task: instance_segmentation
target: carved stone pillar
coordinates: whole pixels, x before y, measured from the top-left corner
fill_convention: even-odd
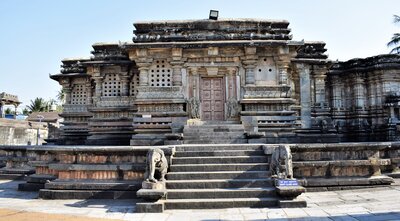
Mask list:
[[[121,96],[129,96],[129,80],[127,75],[122,75],[121,78]]]
[[[288,85],[288,71],[289,65],[288,63],[284,63],[280,65],[279,72],[279,84],[282,85]]]
[[[63,87],[63,88],[65,95],[65,103],[67,104],[71,104],[71,93],[72,89],[69,87]]]
[[[95,81],[95,96],[96,98],[100,98],[102,95],[102,88],[103,78],[101,77],[93,77]]]
[[[245,84],[248,85],[254,85],[255,83],[255,75],[254,71],[255,65],[246,65],[245,70]]]
[[[300,82],[300,93],[301,115],[301,127],[304,128],[310,128],[311,126],[311,89],[310,70],[308,66],[303,64],[299,64],[298,63],[297,68],[299,72]]]
[[[236,68],[228,68],[228,76],[227,74],[228,80],[228,99],[232,98],[236,99]]]
[[[315,102],[316,106],[320,105],[323,108],[326,103],[325,97],[326,99],[325,92],[326,92],[325,85],[325,77],[326,79],[325,71],[323,70],[316,70],[314,74],[314,80]]]
[[[90,105],[91,103],[92,105],[92,98],[93,94],[92,93],[92,88],[91,81],[89,78],[86,83],[86,92],[87,96],[86,99],[86,104]]]
[[[365,97],[366,93],[365,80],[365,75],[362,73],[356,73],[354,76],[356,77],[354,81],[355,85],[354,86],[355,104],[354,104],[357,110],[358,109],[364,110],[366,105],[366,101]]]
[[[145,66],[147,67],[140,67],[139,70],[140,74],[139,72],[139,85],[142,86],[146,86],[150,85],[148,83],[149,79],[148,75],[149,67]]]
[[[333,76],[332,79],[332,92],[333,90],[332,97],[332,102],[333,108],[334,110],[338,110],[343,107],[343,104],[342,104],[344,97],[343,99],[342,94],[343,86],[338,76]]]
[[[254,70],[256,66],[257,61],[256,48],[254,47],[246,47],[245,50],[245,58],[243,61],[244,66],[245,70],[245,84],[248,85],[255,85],[255,74]]]
[[[182,71],[181,73],[182,66],[182,62],[171,62],[173,72],[172,75],[173,86],[182,86]]]

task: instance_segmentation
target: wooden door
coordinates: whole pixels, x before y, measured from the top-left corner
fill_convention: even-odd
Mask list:
[[[224,94],[223,77],[215,77],[213,78],[201,78],[201,92],[200,96],[201,100],[201,108],[202,112],[201,116],[202,120],[207,121],[220,121],[224,120]]]

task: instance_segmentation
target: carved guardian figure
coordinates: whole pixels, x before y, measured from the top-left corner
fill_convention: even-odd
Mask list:
[[[191,117],[194,119],[199,119],[200,117],[200,100],[198,98],[194,97],[190,98],[189,101],[190,109],[191,113]]]
[[[156,149],[149,150],[147,154],[146,163],[146,171],[144,177],[146,181],[155,183],[158,181],[163,181],[165,180],[165,176],[167,172],[168,167],[168,163],[164,153],[160,148],[154,148]]]
[[[275,146],[274,152],[273,150],[270,167],[273,176],[275,176],[282,179],[286,179],[287,178],[291,179],[293,178],[292,157],[290,147],[285,145],[280,145],[276,147]]]

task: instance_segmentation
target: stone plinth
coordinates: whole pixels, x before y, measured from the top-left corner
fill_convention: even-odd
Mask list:
[[[35,158],[31,160],[30,164],[36,168],[37,173],[33,176],[29,178],[28,183],[34,183],[42,185],[39,195],[46,199],[53,198],[77,198],[82,199],[86,197],[111,198],[119,197],[126,198],[135,198],[135,192],[128,192],[132,190],[137,191],[140,187],[140,183],[143,179],[146,154],[151,147],[113,146],[37,146],[29,149],[29,152],[35,154]],[[161,147],[168,158],[173,153],[172,148],[166,147]],[[105,191],[103,190],[111,191],[106,193],[100,193]],[[27,183],[21,186],[29,186]],[[31,186],[26,188],[32,190]],[[121,189],[124,185],[127,187]]]

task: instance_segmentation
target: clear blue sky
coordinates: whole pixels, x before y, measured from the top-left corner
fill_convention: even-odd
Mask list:
[[[220,17],[227,18],[253,18],[284,19],[289,20],[294,40],[321,40],[327,43],[329,58],[333,60],[345,60],[357,57],[364,57],[390,52],[386,45],[394,32],[399,32],[400,27],[393,24],[393,14],[400,14],[400,0],[394,0],[290,0],[283,1],[271,0],[245,0],[241,1],[227,0],[203,0],[199,1],[187,0],[142,1],[131,0],[0,0],[0,92],[6,92],[17,95],[23,103],[22,107],[29,104],[34,97],[54,98],[60,88],[59,84],[49,78],[49,73],[54,74],[59,72],[60,60],[67,57],[75,57],[90,56],[91,45],[96,42],[123,41],[131,41],[133,28],[132,23],[136,21],[174,19],[201,19],[208,18],[209,9],[215,9],[220,11]]]

